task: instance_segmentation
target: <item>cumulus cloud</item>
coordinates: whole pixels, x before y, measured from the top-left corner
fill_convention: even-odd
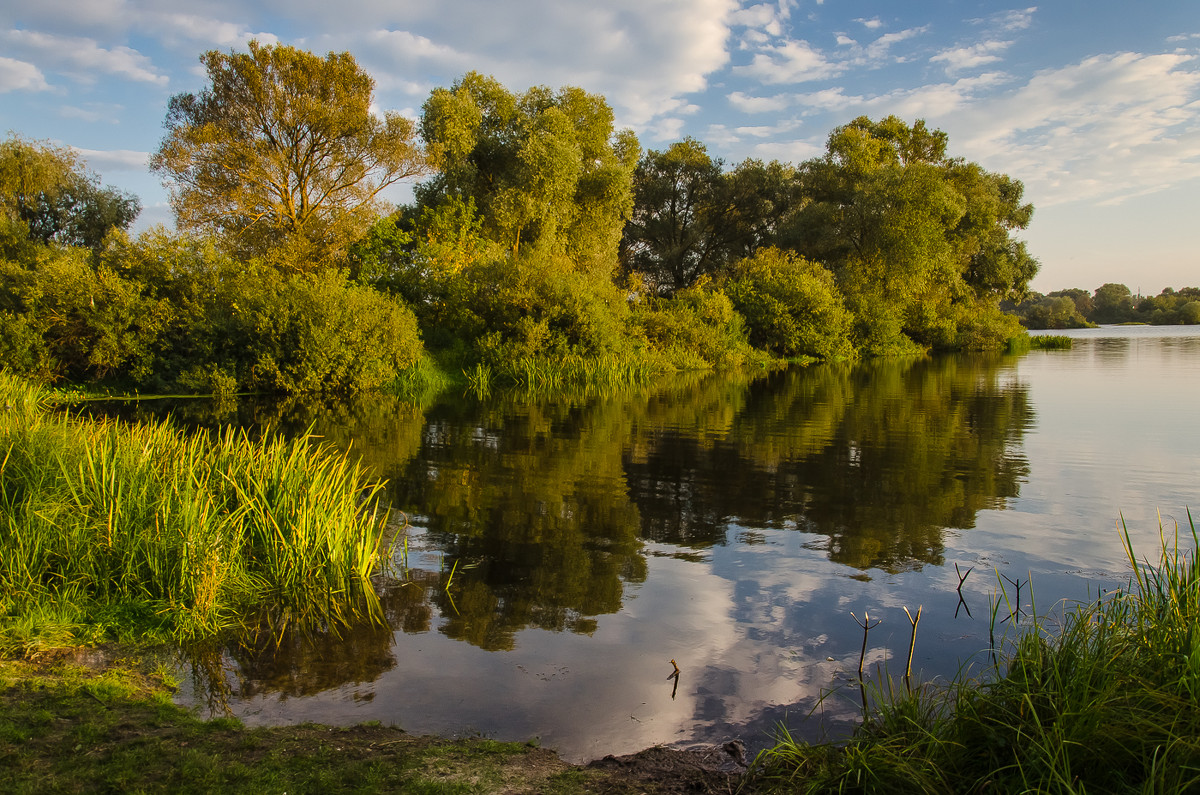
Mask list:
[[[49,89],[49,86],[40,70],[33,64],[5,57],[0,56],[0,93],[19,90],[30,91],[41,91]]]
[[[777,112],[786,108],[792,103],[787,95],[778,95],[767,97],[752,96],[736,90],[728,95],[729,103],[736,109],[744,113],[754,113]]]
[[[93,83],[100,74],[114,75],[134,81],[165,85],[169,78],[157,70],[148,58],[132,48],[120,46],[109,49],[99,46],[96,40],[82,37],[71,37],[34,31],[14,29],[0,33],[0,39],[13,50],[33,55],[44,68],[51,68],[81,82]]]
[[[796,83],[827,79],[841,74],[846,68],[842,65],[828,60],[821,52],[803,40],[789,40],[777,45],[767,47],[755,55],[750,64],[732,68],[735,74],[769,84]]]

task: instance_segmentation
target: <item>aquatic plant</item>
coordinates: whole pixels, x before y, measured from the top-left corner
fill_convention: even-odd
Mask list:
[[[0,646],[23,648],[106,632],[156,633],[187,637],[209,634],[235,621],[244,606],[272,600],[327,618],[336,615],[347,600],[373,595],[368,578],[379,557],[386,511],[376,503],[383,484],[372,482],[353,459],[309,438],[252,440],[242,431],[185,434],[165,422],[132,425],[77,418],[51,411],[42,390],[0,372],[0,526]]]

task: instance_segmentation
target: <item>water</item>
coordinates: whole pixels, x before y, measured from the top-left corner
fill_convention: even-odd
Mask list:
[[[843,737],[862,712],[856,682],[863,632],[857,621],[870,616],[866,674],[903,673],[912,629],[904,609],[922,609],[912,670],[925,681],[985,665],[993,598],[1003,582],[1011,601],[998,607],[1000,632],[1064,600],[1085,599],[1126,582],[1128,568],[1118,526],[1123,516],[1137,550],[1153,558],[1158,544],[1158,510],[1170,529],[1200,495],[1200,432],[1193,407],[1200,390],[1200,329],[1131,327],[1073,332],[1075,349],[1006,357],[968,356],[813,367],[769,374],[690,378],[627,395],[478,401],[453,395],[423,409],[389,399],[317,407],[241,405],[238,422],[314,430],[357,452],[390,482],[391,498],[407,520],[407,551],[397,546],[394,576],[379,583],[388,626],[229,643],[190,658],[180,700],[254,724],[381,721],[414,732],[540,741],[575,761],[652,746],[742,739],[753,749],[765,746],[781,723],[801,738]]]

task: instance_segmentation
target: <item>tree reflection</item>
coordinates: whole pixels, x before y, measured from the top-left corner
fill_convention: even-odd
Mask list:
[[[1016,495],[1028,468],[1019,445],[1033,417],[1027,387],[1004,379],[1003,359],[959,357],[911,360],[877,360],[854,366],[836,365],[790,370],[748,387],[744,407],[722,438],[702,440],[675,430],[660,431],[650,454],[628,460],[630,491],[641,512],[647,536],[660,540],[696,544],[724,542],[724,528],[732,521],[743,527],[794,527],[829,537],[830,559],[859,569],[882,568],[890,571],[941,563],[945,528],[972,528],[978,510],[1003,507],[1005,500]],[[687,494],[686,501],[663,499],[673,494]]]

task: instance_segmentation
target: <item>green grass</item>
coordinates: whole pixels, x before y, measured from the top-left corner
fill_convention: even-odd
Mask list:
[[[1195,527],[1189,518],[1191,539],[1164,538],[1158,562],[1137,559],[1125,536],[1133,573],[1129,588],[1069,609],[1058,622],[1042,617],[1001,652],[995,668],[978,680],[960,676],[946,686],[908,690],[877,685],[877,708],[846,746],[804,746],[785,733],[758,761],[763,781],[790,792],[1107,792],[1182,792],[1200,789],[1200,568]]]
[[[1071,349],[1073,345],[1073,339],[1065,335],[1036,335],[1030,337],[1031,348],[1035,350],[1060,350]]]
[[[375,505],[383,484],[373,483],[353,460],[307,440],[251,439],[239,431],[185,434],[164,423],[130,425],[73,418],[50,409],[44,391],[0,372],[0,616],[0,651],[26,652],[45,646],[67,646],[113,635],[188,638],[213,634],[236,622],[246,606],[274,601],[295,613],[334,618],[354,605],[371,604],[370,574],[378,561],[385,515]]]

